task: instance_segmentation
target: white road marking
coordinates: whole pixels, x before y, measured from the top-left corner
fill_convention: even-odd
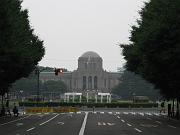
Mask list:
[[[161,115],[157,113],[153,113],[155,114],[154,115],[159,116]]]
[[[77,114],[81,114],[81,112],[77,112]]]
[[[16,123],[16,126],[23,126],[25,124],[21,123]]]
[[[34,127],[32,128],[31,128],[25,131],[27,131],[28,132],[35,129],[35,127]]]
[[[104,112],[100,112],[100,114],[104,114]]]
[[[112,112],[107,112],[110,114],[112,114]]]
[[[141,133],[142,131],[136,128],[133,129]]]
[[[75,112],[70,112],[68,113],[73,114]]]
[[[120,119],[120,116],[117,116],[118,119]]]
[[[97,114],[97,112],[92,112],[95,114]]]
[[[139,113],[139,115],[144,116],[144,113]]]
[[[150,113],[146,113],[147,115],[152,116],[152,114]]]
[[[47,115],[51,113],[43,113]]]
[[[104,121],[102,125],[104,125],[105,127],[106,123]]]
[[[133,112],[129,112],[133,115],[137,114],[134,112]]]
[[[60,115],[58,114],[48,120],[38,125],[40,125],[41,126],[47,123],[52,120],[58,116]]]
[[[64,125],[64,123],[63,122],[59,122],[56,124],[60,125]]]
[[[178,128],[177,127],[170,125],[168,125],[168,127],[174,128]]]
[[[107,125],[112,126],[116,125],[114,124],[116,123],[107,123]]]
[[[129,112],[124,112],[122,113],[127,115],[128,113]]]
[[[17,121],[22,120],[31,116],[32,115],[28,115],[28,116],[18,119],[11,121],[1,124],[0,123],[1,126],[9,124]]]
[[[147,117],[148,120],[153,120],[151,118]]]
[[[162,124],[162,122],[158,121],[154,121],[157,123]]]
[[[88,112],[85,112],[85,115],[83,123],[79,133],[79,135],[84,135],[84,132],[87,120],[88,114]]]
[[[120,112],[116,112],[116,114],[120,114]]]
[[[121,120],[124,124],[125,121],[122,119]]]
[[[98,124],[98,126],[101,126],[102,125],[99,121]]]
[[[131,127],[132,125],[128,123],[126,124]]]

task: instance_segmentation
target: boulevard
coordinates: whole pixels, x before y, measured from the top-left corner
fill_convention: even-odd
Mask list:
[[[174,135],[178,135],[180,131],[180,120],[171,119],[167,118],[166,114],[160,114],[157,110],[149,109],[102,109],[104,108],[93,111],[91,110],[82,110],[78,112],[74,113],[60,113],[30,114],[22,115],[18,117],[0,117],[0,129],[1,135],[60,135],[122,135],[137,135],[141,134],[146,135],[167,135],[171,134]]]

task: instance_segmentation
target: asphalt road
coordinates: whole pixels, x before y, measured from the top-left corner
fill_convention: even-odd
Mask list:
[[[88,111],[84,111],[76,113],[48,114],[25,115],[18,117],[0,117],[0,134],[3,135],[141,135],[139,134],[146,135],[179,135],[180,131],[180,121],[171,119],[169,119],[164,115],[148,110],[134,110],[136,111],[128,110],[102,110],[104,109],[94,112]]]

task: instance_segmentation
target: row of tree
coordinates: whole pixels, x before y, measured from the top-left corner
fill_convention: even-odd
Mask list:
[[[156,88],[160,89],[160,92],[166,99],[174,101],[176,98],[177,104],[177,116],[179,113],[180,89],[180,29],[180,0],[150,0],[149,2],[145,3],[145,5],[139,13],[140,13],[141,18],[137,20],[137,25],[132,26],[131,34],[130,39],[130,43],[126,45],[120,45],[123,49],[123,55],[127,61],[126,68],[131,71],[139,74],[148,81],[154,84]]]
[[[9,88],[11,85],[13,83],[17,80],[23,77],[27,77],[35,68],[39,61],[41,60],[45,53],[45,50],[43,46],[43,41],[38,38],[39,37],[34,34],[34,29],[30,26],[28,16],[28,12],[26,9],[22,9],[21,2],[23,1],[19,0],[0,0],[0,94],[2,97],[2,103],[3,101],[3,96],[8,92]]]
[[[126,70],[121,73],[121,78],[119,79],[120,83],[116,86],[113,89],[112,93],[119,96],[119,98],[127,100],[132,100],[134,96],[146,96],[151,100],[156,101],[160,99],[161,99],[161,97],[159,93],[158,94],[159,90],[154,89],[154,85],[153,85],[145,80],[140,76],[129,71]]]
[[[12,92],[18,93],[16,94],[24,97],[28,97],[32,95],[36,95],[37,93],[37,77],[35,76],[36,77],[23,78],[15,82],[12,86],[10,90]],[[40,95],[48,93],[56,93],[61,94],[67,92],[67,87],[65,83],[61,81],[58,81],[51,80],[47,81],[43,83],[40,80],[40,88],[39,86],[40,91]],[[21,92],[23,93],[20,93]]]

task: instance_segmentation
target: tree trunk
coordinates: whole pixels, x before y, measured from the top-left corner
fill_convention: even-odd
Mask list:
[[[2,95],[1,102],[2,107],[3,107],[4,101],[4,95]]]
[[[176,113],[176,117],[179,117],[179,98],[177,98],[177,108]]]
[[[172,112],[172,117],[174,117],[174,111],[175,113],[174,108],[174,102],[175,102],[173,97],[173,101]]]

